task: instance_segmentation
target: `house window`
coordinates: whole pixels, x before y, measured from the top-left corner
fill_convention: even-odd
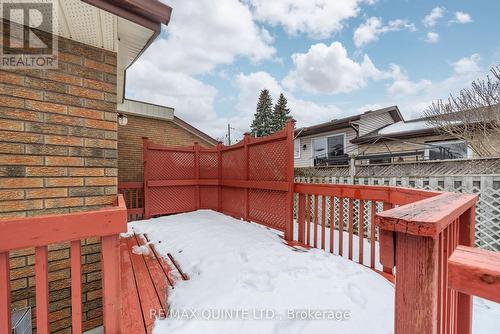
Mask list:
[[[337,157],[341,157],[344,156],[345,148],[345,137],[344,133],[339,135],[332,135],[332,136],[313,138],[313,152],[314,164],[316,165],[320,162],[322,162],[334,159]]]
[[[468,147],[464,141],[445,141],[441,142],[437,142],[427,143],[428,147],[426,147],[425,152],[425,159],[430,160],[456,159],[461,159],[472,158],[472,150]]]
[[[300,143],[300,139],[295,139],[294,142],[294,158],[300,158],[301,150]]]

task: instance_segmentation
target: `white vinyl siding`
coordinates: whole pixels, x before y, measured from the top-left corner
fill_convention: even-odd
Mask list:
[[[394,123],[393,119],[389,112],[381,112],[383,113],[378,113],[362,115],[360,120],[358,121],[359,127],[359,137],[369,133],[381,128],[387,125]]]
[[[326,137],[337,134],[345,134],[345,142],[344,153],[351,155],[351,156],[357,154],[357,145],[351,143],[351,139],[352,140],[356,138],[356,132],[351,128],[346,128],[337,130],[308,136],[300,137],[300,157],[294,159],[295,167],[311,167],[314,163],[312,155],[313,151],[312,144],[312,139],[315,138]],[[304,151],[304,144],[307,147]]]

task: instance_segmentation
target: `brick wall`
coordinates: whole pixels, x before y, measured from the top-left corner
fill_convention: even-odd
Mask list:
[[[64,213],[92,209],[110,204],[117,192],[116,60],[116,54],[61,38],[59,42],[59,70],[50,70],[0,71],[0,218]],[[71,312],[69,254],[68,245],[51,245],[49,249],[50,325],[52,333],[70,333]],[[99,239],[91,239],[82,242],[84,318],[86,330],[97,326],[102,322],[101,298],[100,247]],[[12,307],[22,307],[35,304],[33,249],[11,252]]]
[[[120,182],[139,181],[143,181],[143,146],[142,137],[146,136],[155,143],[170,146],[190,146],[197,142],[204,147],[213,147],[214,145],[195,135],[176,124],[172,121],[162,120],[132,115],[128,115],[128,124],[125,126],[119,126],[118,133],[118,174]]]

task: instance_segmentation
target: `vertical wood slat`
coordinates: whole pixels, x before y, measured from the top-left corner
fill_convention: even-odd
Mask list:
[[[71,287],[72,309],[72,333],[77,334],[82,333],[82,311],[81,270],[81,249],[80,240],[71,242]]]
[[[310,237],[311,221],[311,195],[307,195],[306,222],[306,238],[307,240],[306,245],[310,245],[311,243]]]
[[[305,223],[305,204],[306,206],[305,199],[306,201],[305,196],[304,194],[299,194],[298,201],[298,242],[303,243],[304,243]]]
[[[472,333],[472,315],[473,311],[472,296],[458,292],[457,311],[460,316],[457,321],[457,334],[468,334]],[[475,207],[472,207],[459,217],[459,237],[458,244],[466,246],[474,247],[475,237]]]
[[[349,198],[349,208],[348,227],[349,238],[348,243],[348,259],[351,260],[353,259],[353,220],[354,222],[353,215],[354,212],[353,207],[353,199]]]
[[[359,204],[359,223],[358,227],[359,247],[359,252],[358,259],[360,264],[363,264],[364,256],[364,227],[364,201],[360,199]]]
[[[335,199],[332,195],[330,198],[330,253],[334,254],[334,238],[335,220]]]
[[[380,251],[379,253],[380,261],[383,267],[383,272],[390,274],[393,274],[393,269],[396,263],[395,256],[396,249],[395,242],[395,233],[390,231],[383,230],[379,230],[379,243]],[[383,210],[385,211],[390,209],[394,206],[390,203],[384,202],[383,205]]]
[[[370,228],[370,266],[371,268],[375,268],[375,245],[376,233],[375,235],[376,230],[375,223],[376,207],[376,203],[375,201],[371,201]]]
[[[222,152],[221,147],[222,149],[222,145],[220,142],[217,146],[218,167],[218,179],[221,180],[222,178]],[[222,210],[222,187],[220,184],[218,187],[218,203],[217,207],[218,212],[221,212]]]
[[[121,313],[121,308],[120,269],[119,235],[113,235],[111,236],[106,236],[101,238],[102,246],[102,262],[103,306],[103,322],[105,334],[117,334],[121,333],[120,319]]]
[[[11,294],[10,290],[9,257],[9,252],[0,253],[0,333],[11,333]]]
[[[289,241],[293,240],[294,217],[294,186],[295,182],[294,155],[294,135],[295,121],[291,119],[286,122],[286,149],[287,155],[286,173],[286,177],[288,184],[288,190],[286,196],[286,219],[287,225],[285,229],[285,240]]]
[[[319,206],[318,201],[318,195],[314,195],[314,229],[313,234],[314,232],[313,242],[314,248],[317,248],[317,233],[319,213],[318,206]]]
[[[322,249],[325,250],[325,243],[326,235],[325,237],[326,229],[326,196],[323,195],[322,198],[322,220],[321,237]]]
[[[47,246],[35,247],[35,280],[36,302],[36,325],[38,334],[49,334],[48,308],[49,304],[48,279],[48,250]]]
[[[343,244],[344,234],[343,230],[344,224],[344,198],[339,198],[339,246],[339,255],[342,256],[343,254]]]

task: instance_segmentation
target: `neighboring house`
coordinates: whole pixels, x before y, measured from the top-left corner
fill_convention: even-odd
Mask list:
[[[127,116],[127,124],[118,126],[118,182],[124,182],[137,181],[142,183],[143,177],[143,146],[142,137],[147,137],[155,143],[170,146],[191,146],[197,143],[203,147],[212,147],[218,144],[216,140],[174,115],[174,109],[169,107],[143,102],[125,99],[123,103],[118,105],[119,117]]]
[[[405,121],[402,117],[397,106],[385,108],[349,117],[295,130],[295,167],[304,167],[338,165],[347,165],[352,157],[360,164],[376,164],[411,161],[457,159],[466,159],[478,157],[465,142],[443,132],[429,124],[426,118]],[[500,148],[500,138],[487,138],[490,140],[497,141]]]
[[[358,154],[358,145],[352,141],[359,137],[363,136],[383,127],[403,120],[397,105],[377,110],[364,112],[365,113],[312,126],[298,129],[294,132],[296,138],[294,143],[295,155],[295,167],[307,167],[324,165],[347,164],[350,156],[354,156]]]
[[[475,158],[473,151],[465,142],[439,132],[436,128],[431,126],[424,118],[407,121],[402,121],[389,125],[357,138],[351,141],[358,146],[358,155],[356,159],[365,164],[388,163],[395,162],[429,160],[460,159]]]
[[[160,33],[162,24],[167,24],[170,18],[171,8],[155,0],[87,0],[83,1],[65,0],[53,2],[58,6],[57,31],[24,30],[24,26],[7,21],[9,11],[3,11],[1,20],[3,48],[7,48],[7,40],[24,34],[10,34],[5,27],[38,35],[40,40],[52,40],[53,36],[58,36],[58,68],[21,70],[0,68],[0,218],[56,214],[96,209],[111,204],[117,193],[118,173],[118,150],[117,104],[121,103],[124,95],[125,71],[142,53]],[[71,295],[68,245],[52,245],[49,249],[50,313],[50,333],[69,333],[71,326]],[[102,322],[100,238],[85,240],[82,246],[83,314],[85,330],[99,326]],[[34,260],[33,249],[10,252],[12,304],[15,309],[34,305]],[[20,19],[17,23],[23,24],[23,15],[11,19]],[[29,7],[29,2],[19,2]]]

